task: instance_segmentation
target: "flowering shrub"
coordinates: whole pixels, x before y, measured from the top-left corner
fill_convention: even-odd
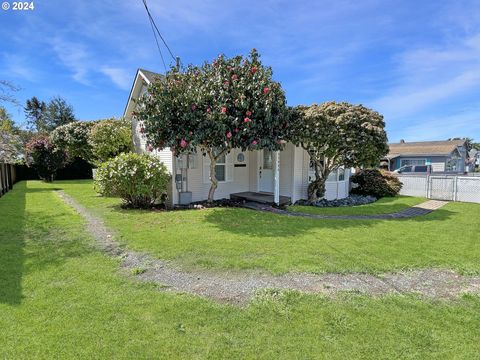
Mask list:
[[[47,136],[40,135],[34,138],[27,143],[26,150],[27,165],[36,169],[37,172],[40,179],[50,182],[54,180],[57,170],[63,168],[66,164],[68,160],[68,157],[66,152],[52,144]]]
[[[97,170],[95,181],[95,188],[98,193],[105,196],[117,196],[122,198],[126,207],[137,208],[147,208],[152,206],[157,201],[164,201],[170,176],[164,164],[157,158],[146,154],[124,153],[102,164]]]
[[[174,68],[165,74],[164,78],[148,88],[148,94],[141,99],[138,110],[135,114],[143,124],[148,143],[151,148],[172,148],[178,154],[195,152],[199,148],[210,160],[210,173],[211,187],[207,198],[211,203],[218,183],[215,173],[216,162],[233,148],[240,148],[244,151],[265,148],[272,150],[282,149],[289,125],[287,116],[285,96],[280,84],[272,79],[272,69],[261,64],[259,53],[253,49],[248,57],[239,56],[228,58],[222,55],[210,63],[206,62],[201,66],[190,66],[181,72]]]
[[[111,119],[103,120],[98,122],[92,127],[88,141],[92,149],[93,161],[97,166],[121,153],[130,152],[133,147],[133,139],[131,127],[129,123],[123,120],[118,120],[113,118]]]
[[[95,123],[93,122],[76,121],[71,123],[57,127],[51,134],[50,137],[51,141],[59,148],[65,150],[72,159],[78,157],[90,162],[93,160],[92,147],[88,140],[89,140],[91,130]]]
[[[400,191],[402,187],[402,184],[396,176],[388,172],[376,169],[364,169],[352,176],[351,180],[353,184],[352,190],[351,192],[355,194],[367,195],[371,195],[379,198],[396,196]]]

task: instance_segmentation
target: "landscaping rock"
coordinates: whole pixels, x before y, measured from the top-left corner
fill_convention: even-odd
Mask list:
[[[376,197],[368,195],[350,195],[349,197],[341,199],[329,200],[323,199],[313,202],[307,200],[303,200],[297,201],[296,205],[300,205],[322,207],[336,207],[355,206],[369,204],[378,201]]]

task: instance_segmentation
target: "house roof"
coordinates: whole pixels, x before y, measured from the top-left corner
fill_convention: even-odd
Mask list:
[[[149,84],[156,81],[157,80],[162,78],[163,76],[164,75],[147,70],[139,68],[138,71],[144,78],[146,81]]]
[[[389,151],[388,158],[393,158],[401,156],[428,156],[426,155],[435,156],[445,156],[451,154],[458,147],[464,145],[465,140],[450,140],[446,141],[437,141],[415,142],[411,142],[389,143]]]

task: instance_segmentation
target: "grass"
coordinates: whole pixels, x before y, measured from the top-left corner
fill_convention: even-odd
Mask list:
[[[470,359],[478,357],[480,350],[480,297],[466,296],[456,301],[446,302],[423,301],[411,296],[396,296],[377,298],[347,294],[336,299],[290,292],[267,291],[260,294],[247,309],[221,305],[197,297],[160,291],[154,284],[139,284],[118,273],[118,260],[105,257],[94,246],[93,241],[85,231],[82,219],[62,202],[51,190],[53,186],[35,182],[22,182],[0,200],[0,359],[90,359],[94,358],[137,359],[157,358],[176,359],[376,359],[402,358],[407,359]],[[63,185],[75,194],[81,187],[85,197],[81,199],[105,215],[111,211],[126,220],[132,234],[137,229],[131,218],[114,206],[118,200],[94,198],[88,190],[90,183]],[[165,214],[159,212],[156,228],[160,229]],[[165,223],[163,227],[176,226],[173,221]]]
[[[480,233],[479,204],[452,203],[429,215],[417,218],[393,220],[324,220],[290,217],[244,209],[220,208],[215,209],[163,212],[159,211],[121,210],[118,199],[96,197],[90,181],[79,182],[57,182],[54,186],[62,188],[90,210],[105,219],[108,226],[116,230],[120,240],[133,249],[150,253],[158,258],[172,260],[187,268],[201,267],[216,270],[238,270],[253,269],[275,273],[285,273],[290,271],[323,272],[364,272],[375,273],[408,269],[437,267],[451,268],[463,273],[480,273]],[[409,198],[400,198],[404,203]]]
[[[297,205],[288,207],[290,211],[313,214],[328,215],[360,215],[383,214],[399,212],[408,208],[426,201],[424,198],[401,196],[380,199],[374,203],[364,205],[348,207],[341,207],[323,208],[311,206],[299,206]]]

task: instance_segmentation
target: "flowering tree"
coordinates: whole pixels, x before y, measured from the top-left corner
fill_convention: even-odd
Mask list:
[[[66,152],[58,148],[50,142],[48,136],[40,135],[28,141],[26,147],[27,161],[27,165],[35,168],[40,178],[48,182],[53,181],[57,170],[62,168],[66,165],[68,158]]]
[[[308,107],[300,106],[293,110],[294,126],[292,132],[294,142],[301,145],[310,155],[311,164],[315,172],[315,179],[308,186],[308,196],[310,201],[314,201],[324,196],[325,192],[325,183],[330,173],[342,166],[350,167],[369,166],[377,166],[380,160],[388,151],[387,138],[383,116],[377,112],[360,105],[354,105],[344,102],[338,103],[331,101],[320,105],[314,104]]]
[[[129,123],[125,121],[112,118],[110,119],[98,121],[91,129],[88,141],[91,147],[93,158],[93,162],[97,166],[121,153],[130,152],[133,147],[133,139],[131,127]]]
[[[93,160],[92,146],[89,141],[90,133],[92,128],[95,124],[95,122],[76,121],[68,124],[57,127],[50,135],[50,138],[53,144],[59,148],[65,150],[71,158],[81,158],[88,162],[94,161]]]
[[[140,101],[140,105],[135,115],[143,124],[149,147],[162,149],[169,147],[177,154],[197,152],[197,148],[210,159],[210,174],[211,186],[207,200],[212,203],[218,183],[215,173],[215,167],[218,160],[234,148],[241,148],[243,151],[264,148],[275,150],[281,149],[287,134],[288,121],[285,103],[285,96],[280,84],[272,80],[272,69],[261,64],[258,52],[254,49],[247,58],[240,56],[229,58],[221,55],[211,63],[206,62],[200,67],[191,65],[182,72],[175,69],[169,70],[163,79],[150,86],[148,92]]]

